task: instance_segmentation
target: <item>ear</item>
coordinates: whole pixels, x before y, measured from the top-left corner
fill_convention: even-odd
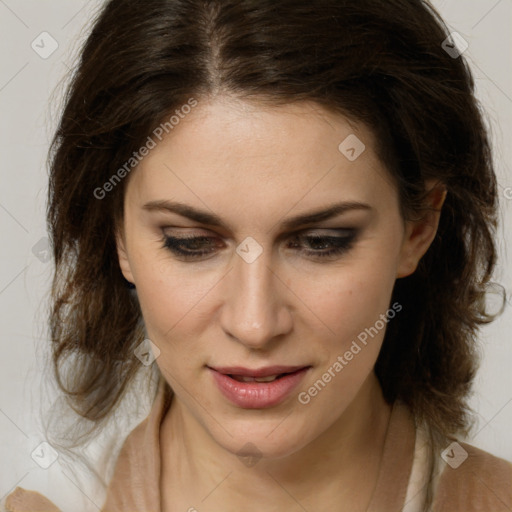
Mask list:
[[[400,259],[397,271],[397,278],[405,277],[413,273],[416,269],[420,260],[427,251],[435,237],[438,228],[441,211],[447,192],[445,186],[437,181],[433,180],[427,180],[425,186],[428,193],[425,201],[427,209],[419,219],[407,220],[405,224],[405,231],[400,255]]]
[[[116,244],[118,259],[121,271],[126,280],[131,283],[135,285],[135,281],[131,269],[131,267],[126,249],[126,245],[125,236],[123,230],[118,228],[116,231]]]

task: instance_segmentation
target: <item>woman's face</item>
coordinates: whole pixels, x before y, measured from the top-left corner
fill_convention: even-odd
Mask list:
[[[126,189],[124,226],[118,244],[121,268],[126,278],[135,284],[149,338],[161,352],[156,361],[188,418],[204,429],[219,445],[234,453],[249,442],[267,457],[288,455],[315,440],[338,420],[368,380],[381,346],[387,321],[399,321],[401,305],[389,304],[395,278],[411,273],[432,238],[402,221],[396,190],[377,154],[371,131],[309,103],[270,108],[225,98],[198,104],[150,151],[130,177]],[[271,382],[240,382],[241,378],[228,375],[265,376],[292,372]]]

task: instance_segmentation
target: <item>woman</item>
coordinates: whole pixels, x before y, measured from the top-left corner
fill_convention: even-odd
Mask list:
[[[471,425],[466,402],[476,369],[475,344],[479,326],[493,319],[484,309],[485,290],[495,265],[496,183],[487,137],[473,92],[473,80],[455,43],[430,5],[416,0],[294,1],[111,0],[104,6],[83,49],[53,146],[48,217],[56,265],[51,319],[54,361],[58,381],[77,414],[99,426],[112,415],[139,373],[151,367],[159,379],[151,414],[126,438],[108,485],[103,511],[347,510],[354,511],[503,511],[512,509],[512,465],[460,441]],[[58,509],[40,496],[18,488],[7,501],[7,510]]]

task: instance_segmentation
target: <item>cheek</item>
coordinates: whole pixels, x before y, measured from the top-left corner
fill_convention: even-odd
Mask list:
[[[151,275],[147,274],[139,280],[141,285],[137,285],[137,292],[144,319],[158,335],[161,340],[173,335],[174,330],[179,330],[194,314],[201,301],[212,287],[207,276],[205,279],[190,278],[186,272],[177,273],[173,276],[168,271],[166,276],[162,276],[157,273]]]
[[[185,264],[174,261],[162,251],[148,250],[140,252],[134,263],[137,269],[137,293],[148,336],[162,351],[162,356],[171,356],[181,352],[180,361],[187,360],[187,354],[192,354],[198,347],[201,333],[211,320],[204,312],[215,293],[215,285],[220,277],[215,273],[193,271]]]
[[[283,280],[289,283],[294,294],[288,294],[283,289],[282,306],[291,306],[291,301],[296,303],[292,308],[303,312],[296,317],[306,330],[311,330],[310,339],[316,338],[325,353],[339,352],[346,347],[362,332],[373,325],[388,308],[395,277],[396,260],[393,255],[396,251],[394,247],[385,247],[383,241],[397,238],[392,236],[372,240],[359,250],[356,257],[349,258],[337,266],[326,264],[324,269],[308,274],[296,269],[282,269],[289,275],[283,275]],[[193,263],[176,262],[156,243],[149,243],[134,249],[132,262],[137,273],[137,292],[148,335],[156,344],[167,351],[180,351],[186,344],[187,352],[195,349],[205,330],[214,325],[216,315],[223,302],[219,293],[230,281],[221,282],[224,272],[201,269]]]
[[[298,401],[311,416],[318,418],[318,423],[307,426],[313,430],[320,428],[318,424],[328,424],[336,419],[339,415],[352,401],[371,372],[378,357],[388,322],[398,313],[393,310],[389,317],[380,317],[393,309],[390,300],[394,282],[393,263],[391,259],[380,264],[367,264],[363,261],[340,272],[324,283],[318,282],[308,290],[316,307],[315,311],[329,329],[329,336],[316,335],[316,353],[321,355],[321,363],[308,383],[300,391]]]
[[[330,334],[329,338],[336,344],[350,345],[351,341],[367,328],[374,325],[381,315],[386,312],[390,305],[391,295],[395,279],[393,261],[386,261],[376,262],[370,259],[366,262],[362,259],[356,264],[341,268],[336,272],[332,272],[314,280],[303,280],[303,286],[296,292],[299,297],[307,297],[307,301],[316,317],[320,319],[325,328],[325,332]]]

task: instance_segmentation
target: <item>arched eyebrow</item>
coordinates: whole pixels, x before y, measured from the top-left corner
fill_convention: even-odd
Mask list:
[[[324,208],[305,213],[288,218],[280,223],[280,227],[284,230],[292,230],[307,225],[327,220],[340,215],[349,211],[360,210],[370,211],[374,210],[369,204],[355,201],[332,204]],[[217,214],[202,210],[180,202],[165,200],[155,200],[144,204],[143,209],[149,211],[166,211],[177,214],[202,224],[218,227],[230,230],[230,226],[221,219]]]

